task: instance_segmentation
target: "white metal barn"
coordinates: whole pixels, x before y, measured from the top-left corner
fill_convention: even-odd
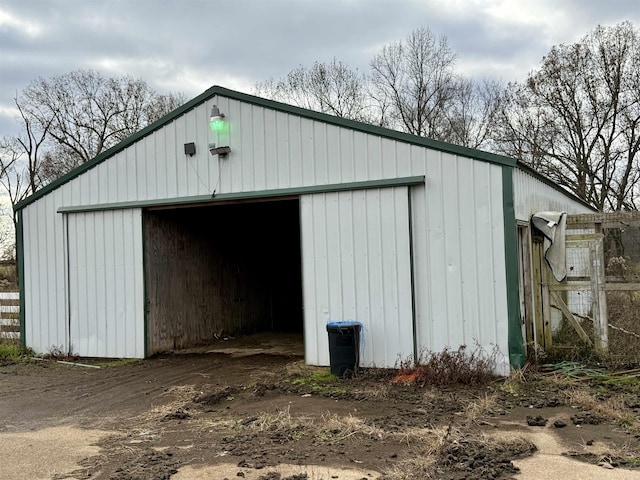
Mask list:
[[[306,363],[328,366],[327,321],[356,320],[365,326],[361,365],[389,366],[420,351],[476,344],[501,351],[501,373],[523,362],[518,242],[528,242],[527,224],[532,213],[542,210],[591,212],[586,205],[512,159],[355,122],[215,87],[16,205],[19,222],[18,240],[22,342],[42,353],[54,346],[88,357],[142,357],[203,342],[220,332],[303,331]],[[210,129],[210,116],[218,111],[225,117]]]

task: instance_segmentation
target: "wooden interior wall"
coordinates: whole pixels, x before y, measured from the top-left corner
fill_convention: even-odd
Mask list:
[[[258,204],[225,205],[199,208],[147,211],[144,215],[145,249],[145,273],[147,304],[147,354],[193,346],[223,333],[231,335],[267,330],[290,331],[302,331],[301,271],[298,202],[293,201]]]

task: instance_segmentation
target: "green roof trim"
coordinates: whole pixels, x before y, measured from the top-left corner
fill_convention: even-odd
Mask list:
[[[531,167],[520,161],[518,161],[516,167],[521,170],[527,173],[549,186],[561,192],[575,201],[592,210],[595,212],[599,211],[587,202],[576,195],[535,170]]]
[[[227,89],[219,86],[214,86],[204,92],[162,118],[76,168],[44,187],[25,199],[15,204],[14,210],[21,210],[48,194],[103,162],[205,102],[216,96],[220,96],[247,103],[350,129],[444,152],[480,160],[496,164],[510,166],[516,166],[516,160],[511,158],[479,150],[447,143],[339,117],[302,108]]]

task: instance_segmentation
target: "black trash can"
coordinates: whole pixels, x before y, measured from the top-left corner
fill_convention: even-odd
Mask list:
[[[357,370],[359,362],[360,339],[361,325],[359,322],[351,321],[342,321],[338,322],[328,322],[327,329],[329,340],[330,366],[331,374],[342,378],[351,377]]]

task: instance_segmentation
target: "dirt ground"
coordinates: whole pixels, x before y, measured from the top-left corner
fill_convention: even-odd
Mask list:
[[[527,381],[499,379],[480,386],[433,387],[393,381],[394,371],[369,369],[346,381],[328,376],[328,369],[304,366],[299,338],[254,336],[218,343],[201,349],[160,356],[143,361],[106,363],[87,359],[79,360],[102,368],[85,368],[48,360],[0,364],[0,479],[107,479],[111,480],[212,479],[296,480],[309,479],[394,479],[415,478],[459,479],[554,478],[640,478],[640,445],[636,429],[640,406],[637,388],[627,386],[577,385],[544,375]]]

